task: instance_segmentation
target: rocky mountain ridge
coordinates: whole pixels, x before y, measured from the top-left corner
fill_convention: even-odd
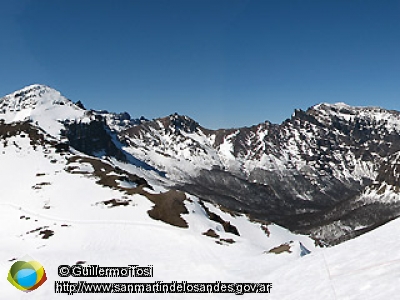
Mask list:
[[[400,148],[400,112],[371,107],[353,107],[339,103],[315,105],[306,111],[296,110],[291,118],[278,125],[267,122],[250,127],[224,130],[208,130],[186,116],[173,115],[133,127],[118,135],[128,143],[126,150],[142,160],[163,170],[178,182],[178,187],[207,200],[222,204],[232,209],[250,214],[258,218],[270,220],[293,230],[310,234],[329,243],[337,243],[373,228],[399,215],[399,189],[397,159]]]

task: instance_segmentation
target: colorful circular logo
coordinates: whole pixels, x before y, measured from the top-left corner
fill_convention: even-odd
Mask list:
[[[18,261],[13,264],[10,269],[7,278],[10,283],[18,289],[25,292],[29,292],[34,290],[41,286],[47,279],[45,271],[42,265],[38,262],[33,260],[27,261]]]

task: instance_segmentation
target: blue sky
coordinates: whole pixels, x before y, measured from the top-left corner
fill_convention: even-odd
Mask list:
[[[291,116],[295,108],[305,109],[320,102],[345,102],[351,105],[375,105],[400,111],[400,1],[338,0],[333,1],[285,0],[280,1],[192,0],[177,1],[173,0],[115,1],[63,0],[1,1],[0,52],[0,96],[34,83],[45,84],[55,88],[74,101],[80,100],[89,108],[128,112],[134,117],[144,116],[154,118],[177,112],[191,116],[204,126],[213,129],[253,125],[268,120],[276,124]]]

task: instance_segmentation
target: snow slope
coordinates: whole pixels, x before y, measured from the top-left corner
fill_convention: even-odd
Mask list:
[[[72,296],[59,294],[54,296],[54,281],[64,279],[57,276],[57,266],[63,264],[73,265],[78,261],[103,266],[125,266],[129,264],[154,265],[154,278],[148,279],[128,278],[135,281],[150,282],[158,280],[166,282],[185,280],[191,282],[261,282],[264,275],[291,261],[300,260],[300,242],[314,252],[314,242],[308,237],[294,234],[281,227],[272,224],[266,225],[251,221],[244,215],[234,216],[209,203],[205,204],[208,210],[217,214],[238,229],[240,236],[225,231],[221,224],[211,220],[197,198],[189,195],[185,205],[189,213],[182,216],[188,224],[188,228],[181,228],[150,218],[148,212],[154,204],[142,195],[125,193],[117,189],[103,186],[97,182],[93,165],[78,160],[71,162],[72,157],[88,157],[76,151],[69,153],[58,153],[48,144],[32,146],[28,136],[22,134],[6,138],[7,143],[0,143],[1,185],[0,216],[0,272],[4,277],[0,282],[1,297],[5,299],[65,299]],[[48,275],[48,280],[42,287],[28,294],[17,290],[4,279],[14,260],[28,255],[42,263]],[[286,243],[290,245],[291,253],[274,254],[267,251]],[[95,299],[131,299],[132,295],[117,295],[97,294]],[[167,299],[203,299],[205,295],[171,295]],[[129,201],[129,205],[111,207],[103,202],[112,199]],[[91,282],[122,282],[128,280],[116,278],[89,278]],[[156,173],[148,181],[154,187],[153,194],[166,190],[161,186],[156,186]],[[144,299],[165,299],[166,295],[140,295]],[[237,295],[211,295],[211,299],[231,299]],[[209,237],[202,234],[211,228],[220,238]],[[94,295],[75,294],[75,299],[92,299]],[[144,171],[131,165],[129,171],[142,175]],[[41,230],[47,230],[54,234],[45,239]],[[68,278],[74,283],[80,278]],[[256,295],[260,299],[264,299],[265,295]],[[256,294],[245,297],[253,299]],[[113,164],[104,160],[103,164]]]
[[[274,282],[274,289],[270,299],[301,299],[314,300],[324,299],[331,300],[344,299],[348,300],[371,299],[397,299],[399,294],[400,272],[399,232],[400,220],[395,220],[373,231],[339,245],[309,255],[300,260],[286,264],[265,276],[263,280]]]

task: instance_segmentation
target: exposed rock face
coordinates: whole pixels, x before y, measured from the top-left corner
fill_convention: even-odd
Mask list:
[[[126,161],[126,155],[116,146],[115,141],[116,137],[114,137],[114,141],[110,130],[105,121],[101,116],[96,116],[96,120],[92,120],[88,123],[78,122],[69,122],[65,124],[66,129],[62,133],[68,140],[70,145],[77,150],[89,155],[94,155],[96,156],[101,155],[114,157],[122,161]]]

